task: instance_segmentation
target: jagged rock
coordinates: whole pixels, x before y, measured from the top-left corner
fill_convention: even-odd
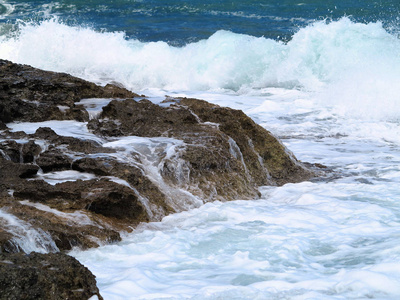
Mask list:
[[[77,160],[73,163],[72,168],[75,170],[92,173],[101,176],[114,176],[115,178],[119,178],[126,181],[130,186],[135,188],[139,194],[158,210],[158,217],[160,218],[175,211],[169,204],[165,194],[144,174],[142,170],[137,167],[117,161],[113,159],[102,157],[104,158],[85,158]],[[154,220],[150,214],[147,218],[149,220]]]
[[[115,136],[130,135],[151,137],[162,136],[172,137],[176,131],[184,131],[189,134],[193,131],[199,131],[197,118],[188,110],[172,107],[168,108],[162,107],[144,99],[138,102],[133,100],[123,101],[118,101],[114,100],[104,107],[100,117],[103,120],[91,120],[89,127],[99,134],[107,136]],[[113,122],[112,120],[118,120],[118,123]]]
[[[185,162],[185,167],[190,176],[186,182],[177,182],[176,177],[176,169],[173,162],[166,160],[161,168],[164,178],[171,183],[177,184],[204,199],[212,200],[250,199],[257,196],[257,186],[269,184],[281,185],[290,182],[297,182],[311,178],[315,174],[299,162],[290,153],[272,134],[254,122],[241,111],[221,107],[201,100],[185,99],[166,99],[172,104],[168,107],[163,107],[144,100],[138,102],[133,100],[113,101],[104,107],[100,117],[89,122],[89,126],[95,133],[105,136],[116,136],[133,135],[147,137],[171,137],[183,140],[186,144],[180,158]]]
[[[8,223],[7,218],[3,220],[0,216],[0,228],[3,228],[3,234],[0,234],[0,248],[2,252],[15,252],[26,251],[22,245],[19,245],[18,239],[29,239],[29,236],[34,230],[36,238],[34,247],[29,249],[41,249],[45,251],[71,250],[73,246],[83,249],[96,247],[100,244],[117,242],[121,240],[119,231],[126,229],[131,223],[129,220],[122,220],[115,218],[108,218],[84,209],[86,207],[90,205],[91,199],[86,199],[86,202],[80,203],[79,195],[72,195],[56,189],[49,193],[44,193],[47,199],[41,199],[41,203],[35,202],[35,199],[26,200],[25,196],[21,198],[15,197],[0,197],[0,209],[5,213],[12,216],[16,219]],[[40,182],[36,182],[36,184],[32,184],[30,188],[25,189],[21,194],[30,195],[31,188],[38,186]],[[38,189],[38,194],[43,196],[43,190]],[[105,193],[100,201],[109,196]],[[64,198],[57,198],[57,195],[62,195]],[[129,210],[128,206],[120,209]],[[137,224],[136,218],[132,224]],[[48,241],[54,241],[53,245]],[[71,198],[66,201],[67,196]]]
[[[0,130],[4,130],[8,128],[7,127],[1,120],[0,122]]]
[[[255,184],[247,174],[242,162],[231,155],[230,149],[229,138],[215,126],[202,123],[190,110],[179,106],[162,107],[145,100],[139,102],[128,100],[124,101],[113,101],[104,107],[99,119],[90,121],[89,126],[97,134],[109,136],[132,135],[147,137],[172,137],[183,140],[186,144],[180,158],[184,161],[180,166],[176,166],[176,160],[165,160],[160,167],[163,176],[169,183],[177,185],[208,201],[217,200],[248,199],[257,197],[257,190]],[[180,173],[190,173],[190,177],[184,175],[177,179],[177,168],[181,168]]]
[[[38,128],[33,136],[34,137],[38,139],[42,139],[51,141],[59,137],[51,128],[47,127],[42,127]]]
[[[15,64],[5,60],[0,60],[0,121],[2,124],[16,121],[26,121],[35,122],[47,120],[71,120],[86,121],[89,119],[88,114],[81,105],[76,105],[77,102],[84,98],[130,98],[139,96],[125,89],[112,85],[108,85],[105,87],[100,87],[95,84],[79,79],[67,74],[44,71],[25,65]]]
[[[11,241],[13,237],[14,236],[10,233],[0,228],[0,253],[11,253],[18,252],[18,247],[14,244]]]
[[[21,149],[22,145],[13,140],[6,140],[2,142],[0,142],[0,149],[2,152],[3,156],[4,156],[13,162],[18,163],[21,161]]]
[[[28,135],[29,138],[35,138],[44,140],[48,141],[51,145],[48,150],[55,149],[57,146],[66,145],[68,149],[74,152],[80,152],[85,154],[94,153],[111,153],[115,152],[115,150],[107,148],[102,147],[98,142],[91,140],[83,140],[72,137],[64,136],[60,136],[55,133],[51,128],[45,127],[39,127],[36,132],[32,135]],[[10,137],[15,133],[9,133]]]
[[[41,151],[42,150],[40,146],[36,144],[33,140],[31,140],[27,143],[23,144],[21,151],[22,161],[24,163],[33,163],[34,159]]]
[[[15,150],[19,163],[14,162],[0,155],[0,195],[5,196],[12,192],[14,202],[0,203],[0,208],[5,207],[17,217],[28,222],[33,226],[40,228],[51,235],[60,250],[68,250],[75,245],[84,248],[95,247],[100,243],[118,241],[120,237],[117,231],[124,230],[130,230],[131,226],[150,219],[148,213],[138,199],[138,194],[132,189],[104,178],[87,181],[80,180],[51,185],[41,180],[25,180],[35,176],[40,168],[45,172],[64,170],[79,169],[83,171],[106,176],[115,176],[129,180],[133,186],[142,183],[139,190],[149,197],[157,198],[156,202],[160,202],[163,196],[139,170],[111,160],[107,162],[101,159],[90,169],[84,159],[78,160],[73,164],[71,157],[63,154],[58,146],[62,147],[66,145],[73,150],[79,150],[84,152],[73,152],[77,155],[94,152],[111,152],[115,150],[103,148],[96,143],[89,141],[81,141],[68,137],[61,137],[47,129],[40,129],[33,135],[29,135],[24,138],[40,135],[42,141],[46,136],[52,144],[45,152],[35,151],[34,159],[36,164],[27,163],[21,159],[23,148],[26,144],[20,144],[14,141],[0,145],[0,151],[11,153],[11,149]],[[46,205],[50,209],[57,210],[64,213],[64,217],[57,216],[53,213],[45,212],[26,205],[20,205],[18,201],[26,200]],[[93,223],[84,225],[67,218],[67,214],[72,215],[75,211],[87,214],[87,218]],[[115,170],[102,173],[98,171],[108,165]],[[32,142],[26,149],[37,149]],[[169,210],[165,208],[163,215],[168,214]],[[93,163],[98,160],[92,159]]]
[[[20,253],[12,254],[0,253],[0,299],[9,300],[32,299],[77,299],[75,300],[88,299],[94,295],[103,300],[96,285],[95,276],[85,267],[74,258],[65,254],[59,253],[44,254],[34,253],[26,254]]]
[[[28,163],[25,164],[15,163],[0,156],[0,184],[10,183],[10,187],[15,185],[18,182],[20,182],[20,179],[25,178],[31,177],[36,174],[39,169],[40,168],[36,165]]]
[[[50,233],[60,250],[69,250],[73,246],[78,246],[84,249],[97,246],[99,243],[120,241],[120,237],[117,231],[122,229],[129,230],[129,226],[134,226],[149,219],[146,209],[140,201],[137,194],[130,188],[105,179],[100,180],[76,181],[60,183],[53,186],[39,180],[25,182],[23,186],[17,187],[13,194],[15,202],[29,200],[30,204],[15,203],[8,210],[20,219],[29,221],[32,226],[37,226]],[[46,205],[47,209],[42,210],[34,203],[40,203]],[[76,212],[80,215],[85,215],[83,224],[81,219],[76,217]],[[50,210],[56,210],[62,213],[58,215]]]
[[[67,170],[71,168],[72,160],[70,157],[64,154],[58,149],[53,146],[51,146],[48,150],[42,153],[38,156],[36,160],[36,164],[41,168],[43,172],[47,173],[48,172],[52,172],[56,171]]]
[[[143,208],[137,201],[137,196],[131,189],[106,180],[91,184],[81,181],[53,186],[39,180],[26,181],[36,176],[39,170],[47,172],[71,170],[74,155],[82,155],[101,152],[109,153],[115,150],[102,148],[100,144],[89,140],[84,141],[69,137],[61,137],[49,128],[39,128],[34,135],[28,135],[22,132],[10,132],[6,130],[1,134],[4,140],[0,145],[0,197],[7,197],[13,194],[13,201],[0,201],[0,208],[4,207],[15,216],[35,227],[51,234],[59,249],[67,250],[74,246],[85,248],[96,246],[100,243],[118,241],[120,237],[118,231],[130,229],[129,225],[148,220]],[[66,74],[43,71],[24,65],[15,64],[0,59],[0,130],[7,129],[6,123],[14,121],[37,121],[71,119],[82,121],[88,121],[88,112],[77,102],[84,98],[103,97],[130,98],[138,95],[120,87],[109,85],[102,87]],[[1,236],[7,251],[19,251],[18,247],[12,249],[10,241],[12,234],[3,230]],[[70,218],[75,212],[85,214],[91,224],[82,225]],[[19,201],[35,201],[45,205],[51,211],[44,211],[36,206],[22,205]],[[43,148],[36,143],[35,139],[41,140],[41,144],[48,145]],[[97,193],[91,193],[90,188],[96,189]],[[97,198],[91,198],[87,195],[97,195]],[[125,223],[117,218],[126,218]],[[59,216],[55,213],[57,208],[60,212]]]
[[[233,139],[239,147],[250,173],[258,185],[264,185],[273,182],[280,185],[290,182],[298,182],[306,180],[316,175],[299,162],[289,150],[285,148],[281,142],[268,131],[257,124],[249,117],[241,111],[223,107],[201,100],[185,98],[180,98],[175,100],[176,103],[189,109],[194,113],[204,122],[210,122],[219,124],[218,128]],[[268,173],[264,172],[268,169]]]

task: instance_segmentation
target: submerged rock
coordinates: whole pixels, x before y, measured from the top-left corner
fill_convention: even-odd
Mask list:
[[[25,254],[21,253],[13,254],[0,253],[0,299],[9,300],[32,299],[77,299],[75,300],[88,299],[94,295],[103,300],[96,285],[95,276],[85,267],[72,257],[61,253],[42,254],[36,253]]]

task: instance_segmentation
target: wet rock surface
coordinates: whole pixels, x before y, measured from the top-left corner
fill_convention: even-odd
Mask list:
[[[57,252],[79,247],[84,249],[121,240],[120,232],[133,230],[140,222],[157,221],[166,215],[196,207],[208,201],[258,198],[259,185],[279,185],[306,180],[316,175],[321,168],[300,163],[273,135],[253,121],[241,111],[221,107],[198,99],[168,98],[159,105],[122,88],[110,85],[101,87],[69,75],[38,70],[31,67],[0,60],[0,256],[0,268],[12,268],[0,280],[0,284],[6,285],[20,272],[26,272],[28,279],[18,282],[18,291],[14,295],[8,286],[6,291],[16,299],[24,293],[23,285],[44,284],[37,273],[43,266],[40,256],[27,256],[28,261],[20,257],[11,264],[2,264],[1,260],[10,261],[12,252]],[[11,122],[39,122],[51,120],[75,120],[80,127],[88,128],[90,132],[80,136],[70,136],[57,132],[47,124],[38,127],[33,133],[12,130]],[[109,102],[98,117],[90,120],[88,110],[78,102],[86,98],[108,98]],[[46,283],[54,287],[54,298],[68,296],[72,300],[85,287],[76,287],[77,292],[58,290],[57,285],[64,286],[64,280],[70,280],[68,276]],[[25,240],[35,241],[26,246]],[[65,263],[76,264],[65,258]],[[61,123],[62,127],[73,123]],[[22,265],[20,271],[15,265]],[[49,294],[39,294],[45,298]]]
[[[121,229],[129,231],[140,222],[160,220],[164,215],[198,206],[208,201],[258,198],[259,185],[277,185],[309,179],[316,174],[298,161],[273,135],[253,121],[241,111],[222,107],[201,100],[184,98],[167,98],[160,106],[122,88],[114,86],[101,87],[66,74],[43,71],[27,66],[0,60],[0,118],[4,129],[0,133],[0,196],[7,200],[0,201],[0,207],[21,220],[50,234],[59,250],[68,250],[75,246],[86,248],[107,242],[119,241]],[[79,100],[89,97],[111,98],[98,117],[89,121],[87,126],[92,135],[81,137],[59,135],[49,126],[40,127],[33,133],[9,130],[6,125],[13,121],[28,122],[71,119],[88,121],[88,113],[83,105],[79,105]],[[77,216],[85,216],[85,225]],[[79,117],[71,111],[80,110]],[[141,137],[137,141],[130,137]]]
[[[35,299],[80,299],[87,299],[96,295],[99,299],[103,299],[99,293],[94,275],[74,258],[62,253],[41,254],[37,253],[23,254],[25,253],[8,254],[0,253],[0,299],[8,300]]]
[[[99,119],[91,120],[88,125],[95,133],[105,136],[122,136],[131,135],[147,137],[163,137],[176,138],[185,142],[185,147],[181,157],[185,163],[191,176],[181,187],[187,188],[193,192],[193,186],[199,187],[202,198],[214,200],[228,200],[242,198],[246,199],[255,197],[258,185],[282,185],[289,182],[298,182],[308,179],[315,174],[307,169],[269,132],[257,124],[241,111],[222,107],[197,99],[176,99],[168,98],[164,103],[171,105],[164,107],[154,104],[147,100],[136,101],[128,99],[123,101],[113,101],[104,107]],[[162,167],[164,177],[174,183],[175,167],[167,160]],[[207,186],[201,184],[205,179]]]
[[[74,104],[84,98],[121,98],[134,97],[135,94],[117,86],[109,85],[105,87],[100,87],[95,84],[79,79],[67,74],[39,70],[26,65],[15,64],[5,60],[0,60],[0,129],[7,123],[15,121],[28,121],[35,122],[47,120],[76,120],[83,121],[88,120],[88,114],[81,105]]]

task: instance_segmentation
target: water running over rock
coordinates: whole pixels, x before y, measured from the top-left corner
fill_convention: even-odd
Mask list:
[[[35,214],[34,225],[49,232],[60,249],[69,249],[73,246],[92,247],[103,241],[119,240],[119,230],[129,230],[140,222],[160,219],[169,213],[182,211],[212,200],[253,199],[258,195],[257,186],[267,184],[278,185],[288,182],[297,182],[315,175],[286,151],[285,147],[268,132],[256,124],[240,111],[224,108],[194,99],[167,98],[162,106],[155,104],[144,98],[115,86],[100,87],[68,75],[43,71],[1,60],[2,75],[1,114],[0,120],[6,129],[1,132],[0,140],[1,156],[1,184],[2,206],[28,220]],[[80,99],[105,96],[130,97],[125,100],[115,100],[108,103],[97,118],[90,120],[88,127],[93,133],[87,132],[86,123],[78,123],[89,119],[85,106],[79,105]],[[84,231],[75,228],[82,225],[69,219],[66,214],[73,215],[75,211],[82,211],[93,223],[85,225]],[[26,200],[49,206],[47,211],[22,204]],[[64,180],[64,174],[73,170],[76,178]],[[54,214],[54,209],[64,212],[64,215]],[[51,121],[65,119],[74,121]]]

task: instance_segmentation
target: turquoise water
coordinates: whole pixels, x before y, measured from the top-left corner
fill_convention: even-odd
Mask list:
[[[0,1],[0,57],[50,70],[66,72],[100,84],[116,82],[134,91],[148,95],[151,101],[160,102],[165,95],[197,97],[221,105],[243,110],[259,124],[274,133],[300,160],[325,164],[336,172],[330,178],[279,187],[260,187],[261,199],[250,201],[215,202],[166,217],[161,221],[142,225],[120,243],[86,251],[71,252],[96,275],[100,291],[106,299],[400,299],[400,191],[400,76],[399,3],[394,1],[281,1],[277,4],[269,1],[64,1],[47,3],[43,1]],[[88,136],[84,123],[72,124],[79,136]],[[19,130],[29,131],[39,124],[12,124]],[[54,121],[45,126],[65,130]],[[66,174],[58,174],[54,181],[65,179]],[[10,220],[14,218],[2,212],[1,218]],[[125,143],[134,136],[113,143]]]

